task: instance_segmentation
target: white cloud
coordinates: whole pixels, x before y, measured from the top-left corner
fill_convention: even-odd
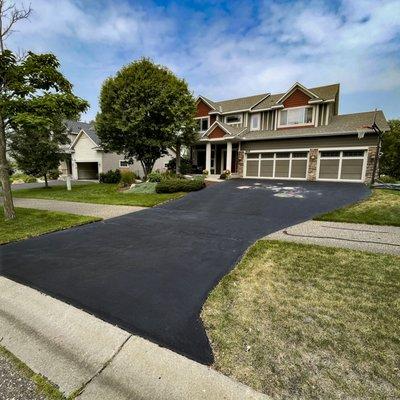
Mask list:
[[[102,80],[128,62],[143,55],[152,57],[156,62],[164,64],[186,79],[194,90],[211,98],[218,99],[270,91],[284,91],[296,80],[310,86],[328,83],[340,82],[344,93],[358,93],[369,91],[400,90],[400,0],[344,0],[335,8],[330,2],[297,0],[291,3],[264,1],[258,8],[248,2],[236,3],[228,10],[219,9],[218,5],[206,11],[194,11],[182,8],[178,3],[162,9],[149,2],[131,5],[128,1],[50,0],[32,0],[33,14],[30,23],[21,24],[12,39],[11,45],[41,51],[53,51],[60,57],[76,87],[95,104]]]

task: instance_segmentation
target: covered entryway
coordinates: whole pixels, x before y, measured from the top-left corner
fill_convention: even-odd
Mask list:
[[[77,164],[78,179],[91,180],[97,180],[99,176],[98,171],[98,163],[96,162],[77,162]]]
[[[357,182],[364,181],[365,177],[366,155],[366,150],[353,150],[322,150],[319,152],[318,163],[318,180],[335,181],[353,181]]]
[[[258,152],[246,154],[246,159],[244,175],[246,177],[285,179],[294,179],[305,180],[307,176],[308,156],[308,151],[300,151],[290,152],[283,150],[279,151],[269,152]]]

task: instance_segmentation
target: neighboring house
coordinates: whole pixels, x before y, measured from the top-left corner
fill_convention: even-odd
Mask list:
[[[383,132],[388,131],[389,127],[382,111],[338,115],[339,103],[339,84],[318,87],[309,89],[296,82],[286,93],[274,94],[267,93],[253,96],[216,102],[199,95],[197,102],[197,117],[200,135],[198,144],[192,148],[191,156],[194,164],[212,174],[219,174],[226,169],[239,176],[251,178],[288,179],[358,182],[367,182],[371,180],[378,136],[370,127],[376,116],[376,123]]]
[[[143,169],[140,162],[136,161],[132,164],[125,160],[124,156],[114,153],[107,153],[101,148],[100,140],[95,131],[93,124],[75,121],[67,121],[67,129],[71,144],[64,150],[70,155],[66,162],[63,162],[60,167],[63,175],[70,174],[75,179],[97,180],[100,173],[116,169],[133,171],[139,176],[143,176]],[[168,162],[174,155],[171,150],[171,153],[157,160],[153,170],[165,170]]]

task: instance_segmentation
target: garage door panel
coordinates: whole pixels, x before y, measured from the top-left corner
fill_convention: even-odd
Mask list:
[[[272,160],[262,160],[261,163],[260,172],[260,176],[263,177],[273,177],[273,167],[274,161]]]
[[[304,160],[292,160],[291,175],[292,178],[306,178],[307,168],[307,161],[306,159]]]
[[[342,162],[341,174],[340,179],[353,180],[361,180],[362,178],[362,173],[364,160],[362,159],[343,159]]]
[[[320,161],[319,178],[324,179],[338,179],[339,165],[339,159],[321,159]]]
[[[257,177],[258,175],[258,171],[259,161],[257,160],[249,160],[247,161],[246,170],[246,176],[253,177]]]
[[[289,177],[289,165],[290,161],[288,160],[276,160],[275,169],[275,177]]]

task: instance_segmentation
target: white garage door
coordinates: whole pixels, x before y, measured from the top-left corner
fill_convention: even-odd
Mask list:
[[[318,169],[318,179],[321,180],[348,181],[364,181],[365,159],[365,150],[325,150],[319,152]]]
[[[245,177],[275,178],[278,179],[306,179],[307,171],[308,152],[306,151],[289,152],[285,151],[275,151],[277,152],[248,153],[246,157],[246,168]]]

